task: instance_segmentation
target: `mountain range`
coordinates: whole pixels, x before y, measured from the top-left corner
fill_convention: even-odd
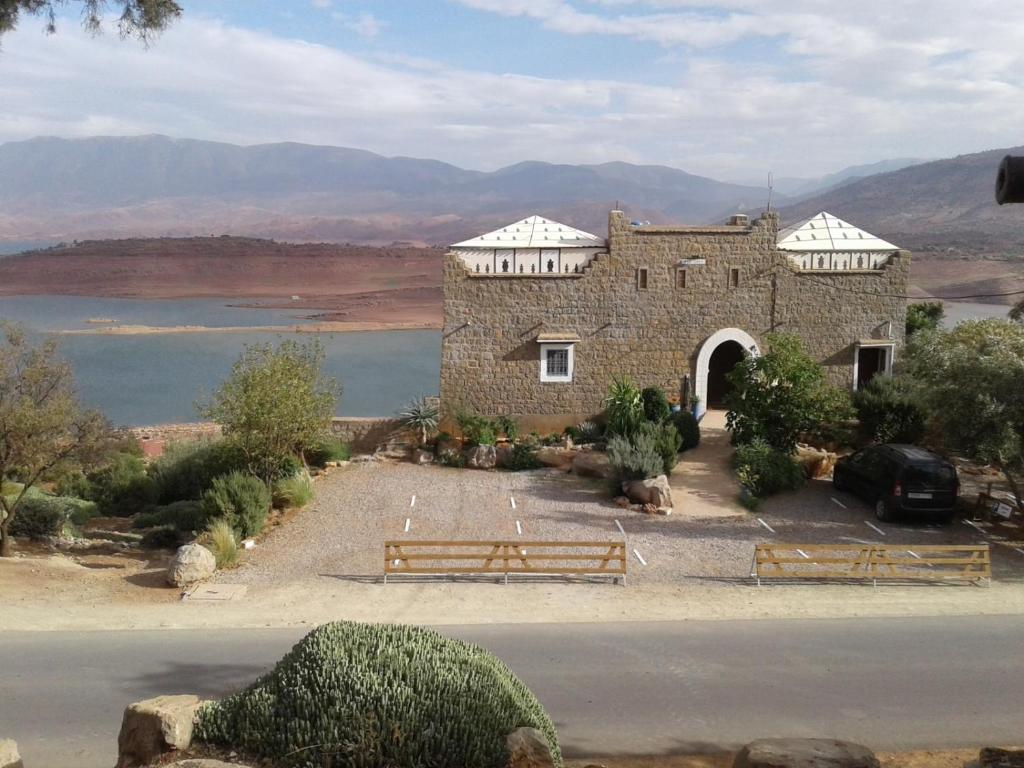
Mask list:
[[[717,222],[736,211],[759,212],[767,200],[766,188],[718,181],[670,167],[613,162],[585,165],[525,162],[490,172],[469,170],[435,160],[383,156],[357,149],[289,143],[246,146],[152,135],[136,137],[44,138],[0,144],[0,243],[148,236],[239,235],[298,241],[444,245],[537,212],[598,234],[605,233],[607,210],[618,203],[636,219],[662,223],[695,224]],[[788,180],[786,186],[795,196],[775,195],[774,203],[786,224],[825,210],[914,251],[973,257],[1014,258],[1024,253],[1024,206],[997,207],[992,196],[996,167],[1004,153],[1024,154],[1024,146],[931,161],[900,159],[851,168],[814,180]]]

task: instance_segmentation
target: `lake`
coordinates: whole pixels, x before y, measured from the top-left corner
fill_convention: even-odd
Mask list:
[[[198,421],[194,405],[196,399],[210,394],[227,375],[246,344],[275,342],[283,338],[307,339],[302,335],[266,332],[199,333],[147,335],[77,335],[61,337],[61,353],[72,365],[81,402],[100,409],[114,424],[132,426]],[[353,416],[391,416],[413,398],[439,392],[440,332],[435,330],[317,334],[326,352],[325,373],[338,379],[343,389],[338,415]],[[0,297],[0,318],[22,323],[33,333],[92,327],[88,319],[111,318],[125,325],[136,324],[158,326],[191,325],[222,327],[283,325],[301,322],[296,313],[287,309],[237,308],[228,306],[231,300],[203,299],[175,300],[140,300],[55,296]]]

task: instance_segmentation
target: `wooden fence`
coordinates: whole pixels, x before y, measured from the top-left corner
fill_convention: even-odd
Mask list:
[[[759,587],[763,579],[818,579],[871,580],[875,585],[879,581],[961,581],[975,583],[991,583],[991,562],[989,544],[971,545],[818,545],[760,544],[755,547],[751,576],[756,578]]]
[[[384,583],[390,575],[426,575],[493,574],[504,576],[506,585],[510,574],[583,575],[609,576],[624,583],[627,570],[626,546],[624,541],[445,541],[389,540],[384,543]]]

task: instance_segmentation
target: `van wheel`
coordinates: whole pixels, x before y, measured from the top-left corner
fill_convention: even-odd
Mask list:
[[[881,498],[877,500],[875,507],[875,515],[878,520],[884,522],[888,522],[892,520],[892,514],[889,508],[888,504],[884,498]]]

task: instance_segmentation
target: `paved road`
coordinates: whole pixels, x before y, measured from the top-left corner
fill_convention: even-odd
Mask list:
[[[1024,737],[1024,616],[868,620],[774,621],[475,626],[442,628],[443,632],[482,644],[497,653],[536,692],[556,721],[566,755],[681,753],[728,748],[766,735],[831,736],[860,740],[878,749],[1017,743]],[[28,768],[111,768],[116,758],[116,735],[125,703],[163,693],[191,692],[214,697],[238,688],[272,665],[304,632],[287,630],[173,631],[156,632],[0,633],[0,736],[17,738]]]

